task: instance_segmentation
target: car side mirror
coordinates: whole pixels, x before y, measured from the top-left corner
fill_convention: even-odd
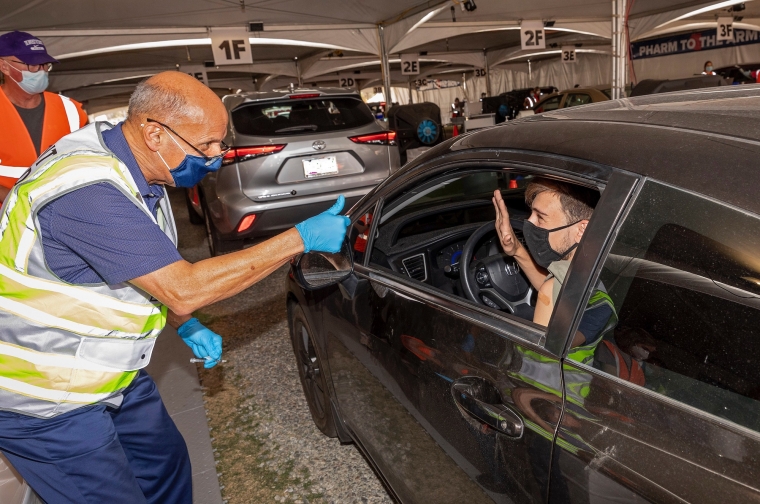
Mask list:
[[[336,284],[346,279],[353,272],[353,258],[347,241],[345,239],[339,253],[310,252],[301,255],[296,264],[296,273],[298,282],[304,289],[313,290]]]

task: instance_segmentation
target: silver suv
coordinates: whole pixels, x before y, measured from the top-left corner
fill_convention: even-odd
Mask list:
[[[229,130],[225,142],[232,147],[219,171],[208,175],[199,185],[187,192],[191,221],[197,224],[205,223],[212,256],[241,248],[246,240],[279,232],[328,208],[340,194],[346,195],[347,209],[400,166],[399,152],[396,143],[396,133],[377,121],[358,93],[342,89],[296,89],[292,87],[286,90],[246,93],[224,96],[223,101],[230,115]]]

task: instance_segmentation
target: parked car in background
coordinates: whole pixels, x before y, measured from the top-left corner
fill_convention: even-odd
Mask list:
[[[563,108],[571,107],[610,100],[609,92],[604,90],[591,87],[589,88],[576,88],[570,89],[550,95],[542,99],[533,107],[532,112],[537,114]],[[532,111],[521,111],[522,116],[526,115],[530,115]]]
[[[726,78],[719,74],[717,75],[699,75],[687,78],[666,80],[650,79],[646,79],[638,82],[633,88],[630,95],[631,97],[670,92],[683,91],[731,85],[733,82],[733,78]]]
[[[350,212],[351,225],[341,254],[306,253],[291,264],[287,300],[291,337],[303,387],[314,422],[327,435],[356,443],[382,476],[394,497],[402,503],[690,503],[711,504],[760,502],[760,225],[758,125],[760,121],[760,87],[739,86],[612,101],[543,114],[450,139],[415,159],[368,194]],[[493,190],[502,191],[518,240],[530,211],[523,199],[527,183],[534,177],[552,178],[601,195],[563,283],[547,327],[531,322],[536,294],[512,258],[503,254],[494,227]],[[571,349],[584,310],[600,292],[600,281],[616,314],[581,363]]]
[[[486,97],[481,99],[482,105],[482,113],[485,114],[491,113],[495,114],[495,123],[498,124],[505,121],[514,119],[523,108],[526,97],[532,92],[533,88],[529,88],[515,89],[508,92],[505,92],[493,97]],[[539,88],[542,95],[550,95],[555,93],[559,90],[553,86],[546,86]]]
[[[739,64],[718,68],[714,70],[716,74],[726,79],[731,83],[735,85],[742,84],[751,84],[760,83],[760,63],[750,63],[746,64]]]
[[[279,232],[328,208],[340,194],[345,194],[348,208],[400,166],[396,134],[375,118],[358,93],[341,89],[290,89],[278,91],[245,93],[225,96],[222,100],[229,112],[229,129],[224,141],[233,149],[224,157],[223,165],[218,172],[210,174],[196,187],[188,191],[187,198],[192,222],[205,223],[211,255],[242,248],[246,240]]]

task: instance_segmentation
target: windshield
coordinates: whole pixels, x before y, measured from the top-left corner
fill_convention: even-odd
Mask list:
[[[342,97],[338,98],[292,99],[259,103],[243,104],[232,111],[232,121],[237,132],[244,135],[257,136],[286,136],[351,129],[366,125],[374,121],[374,117],[366,104],[357,98]]]

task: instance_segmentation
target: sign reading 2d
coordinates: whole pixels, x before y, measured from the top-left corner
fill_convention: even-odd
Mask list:
[[[539,20],[535,21],[522,21],[520,28],[521,34],[521,48],[524,50],[539,49],[545,49],[545,31],[543,21]]]
[[[725,47],[760,43],[760,32],[752,30],[738,29],[733,29],[733,38],[729,40],[719,40],[716,28],[702,31],[636,42],[631,44],[632,60],[671,55]]]
[[[243,28],[212,28],[209,30],[212,43],[212,49],[215,65],[252,64],[252,55],[248,32]]]

